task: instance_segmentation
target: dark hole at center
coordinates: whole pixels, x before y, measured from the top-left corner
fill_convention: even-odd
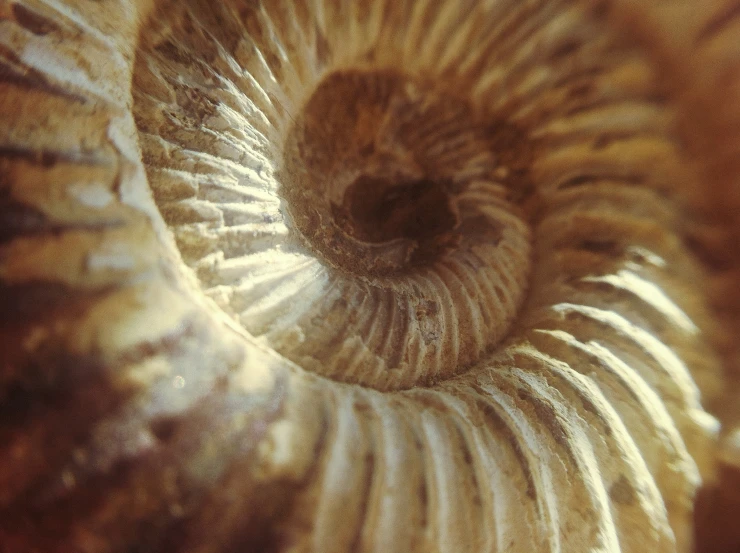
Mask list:
[[[443,183],[427,180],[422,180],[403,183],[395,183],[373,177],[361,176],[346,190],[342,207],[334,206],[334,215],[337,222],[344,231],[359,240],[370,243],[382,243],[401,238],[417,241],[420,254],[431,255],[452,244],[456,240],[455,231],[458,221],[450,195]]]

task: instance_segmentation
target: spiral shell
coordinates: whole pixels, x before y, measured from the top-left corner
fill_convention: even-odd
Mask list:
[[[716,1],[698,7],[671,0],[652,8],[627,1],[237,1],[18,0],[0,5],[0,293],[7,318],[0,333],[5,358],[0,381],[0,543],[15,552],[221,551],[662,552],[691,550],[693,494],[713,472],[717,420],[703,409],[722,395],[721,360],[733,355],[714,336],[726,323],[712,311],[710,250],[712,236],[729,232],[727,220],[709,221],[716,204],[698,199],[715,160],[729,159],[737,132],[714,151],[685,130],[708,96],[690,77],[711,59],[738,83],[738,59],[729,55],[740,11]],[[732,109],[719,102],[709,113]]]

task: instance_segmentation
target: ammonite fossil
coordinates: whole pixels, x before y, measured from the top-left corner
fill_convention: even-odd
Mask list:
[[[694,496],[699,486],[719,479],[716,464],[733,465],[733,437],[716,456],[721,427],[731,428],[740,356],[732,338],[740,328],[740,224],[740,7],[736,1],[530,0],[3,0],[0,7],[0,292],[2,303],[0,395],[0,550],[13,553],[184,552],[669,552],[692,550]]]

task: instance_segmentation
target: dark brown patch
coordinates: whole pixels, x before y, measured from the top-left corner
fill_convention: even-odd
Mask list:
[[[620,244],[612,240],[583,240],[575,247],[578,249],[605,255],[609,257],[614,257],[619,253],[621,253],[621,248]]]
[[[196,324],[193,320],[181,322],[175,330],[171,333],[160,337],[155,340],[145,342],[141,342],[119,353],[116,357],[115,366],[127,366],[140,363],[147,359],[151,358],[164,353],[171,355],[178,351],[182,342],[197,335]]]
[[[154,51],[160,54],[167,59],[176,63],[188,66],[194,64],[193,55],[180,47],[170,40],[168,40],[154,47]]]
[[[58,24],[52,20],[39,14],[20,4],[13,4],[12,9],[13,15],[17,23],[28,30],[32,33],[39,36],[43,36],[59,30]]]
[[[688,228],[681,236],[685,248],[693,254],[706,267],[716,274],[726,271],[730,271],[734,267],[732,257],[727,255],[728,250],[732,248],[732,239],[727,232],[717,232],[710,223],[703,226],[693,226]]]
[[[469,475],[472,482],[472,501],[477,510],[477,514],[479,519],[478,523],[480,525],[483,514],[481,510],[482,503],[481,492],[481,487],[476,473],[475,466],[472,455],[463,430],[462,430],[456,422],[455,428],[460,444],[460,449],[465,465],[465,472]]]
[[[594,93],[595,89],[594,84],[589,82],[584,82],[573,86],[568,90],[568,96],[573,99],[582,99]]]
[[[367,515],[369,501],[374,479],[375,465],[375,458],[372,444],[370,444],[364,458],[365,471],[364,485],[362,489],[356,491],[361,494],[361,500],[358,518],[356,522],[356,532],[348,551],[361,551],[361,546],[362,532]]]
[[[740,2],[732,2],[723,10],[710,19],[697,36],[696,43],[705,41],[720,33],[737,19],[740,18]]]
[[[602,20],[608,17],[612,7],[612,3],[611,0],[593,0],[587,5],[587,9],[589,9],[592,16],[597,20]]]
[[[20,236],[42,232],[45,230],[50,231],[53,227],[47,216],[36,209],[13,201],[0,191],[0,243],[6,242]]]
[[[506,176],[501,179],[507,190],[507,200],[521,207],[530,218],[535,216],[539,201],[537,189],[531,178],[530,169],[537,152],[538,143],[530,138],[526,129],[505,121],[500,121],[486,127],[486,134],[490,149],[495,155],[499,166],[507,170]]]
[[[412,437],[420,463],[421,468],[419,485],[417,489],[417,496],[420,508],[420,516],[418,528],[423,532],[429,521],[429,517],[428,513],[429,507],[429,494],[426,476],[424,457],[424,446],[414,424],[410,424],[408,427]],[[396,407],[401,411],[403,407]]]
[[[34,381],[17,381],[2,391],[0,414],[3,424],[0,428],[0,454],[6,460],[0,471],[0,487],[3,491],[1,521],[17,521],[27,516],[31,519],[69,491],[59,480],[60,471],[69,461],[71,451],[89,441],[90,430],[95,423],[113,411],[126,400],[131,392],[115,388],[109,378],[109,374],[98,358],[65,355],[58,348],[44,356],[27,361],[21,374],[25,377],[31,374]],[[52,524],[41,533],[54,535],[54,529],[64,532],[69,526]],[[56,520],[64,520],[68,513],[59,510],[54,516]],[[0,522],[0,534],[4,526]]]
[[[19,57],[13,52],[4,47],[0,47],[0,56],[5,59],[0,59],[0,84],[5,83],[20,88],[33,91],[38,91],[49,95],[84,104],[88,101],[86,97],[68,90],[56,84],[50,82],[43,73],[22,63]]]
[[[422,475],[417,493],[419,501],[421,517],[419,523],[419,528],[424,529],[428,523],[428,512],[429,506],[428,489],[425,475]]]
[[[459,221],[452,205],[452,200],[444,184],[425,180],[407,183],[394,183],[363,176],[346,190],[342,207],[332,205],[335,218],[345,232],[364,242],[383,243],[398,239],[414,240],[418,245],[411,262],[418,263],[429,262],[459,242],[459,236],[454,231]]]
[[[561,44],[556,47],[552,52],[550,56],[550,60],[554,62],[558,61],[563,58],[566,57],[575,52],[583,45],[578,41],[574,39],[570,39],[565,41]]]
[[[535,154],[535,144],[529,137],[526,129],[505,121],[501,120],[486,126],[485,133],[490,149],[495,153],[500,165],[508,168],[512,171],[525,171],[531,164]]]
[[[608,437],[612,436],[612,431],[611,427],[606,419],[591,400],[578,389],[574,388],[574,390],[578,396],[585,411],[590,413],[601,423],[604,434]]]
[[[401,308],[401,315],[399,318],[400,326],[393,332],[389,335],[390,343],[390,352],[387,361],[387,366],[391,368],[396,368],[400,366],[403,361],[408,361],[403,357],[409,353],[406,347],[407,336],[411,322],[411,314],[407,308]]]
[[[255,482],[250,467],[253,452],[272,422],[281,417],[286,387],[278,381],[273,393],[256,404],[240,396],[213,392],[182,413],[189,426],[187,433],[176,433],[164,450],[154,457],[146,451],[129,456],[125,453],[113,466],[101,470],[95,462],[79,472],[81,480],[64,494],[42,504],[24,502],[7,512],[0,512],[0,537],[5,533],[39,546],[33,551],[64,552],[74,550],[79,543],[76,530],[82,527],[91,539],[114,543],[120,550],[141,552],[178,551],[205,543],[219,543],[219,552],[243,551],[258,552],[279,550],[274,521],[287,507],[296,490],[294,482]],[[223,465],[230,469],[215,484],[191,471],[192,456],[214,446],[218,455],[234,456],[234,460]],[[230,423],[237,414],[249,415],[247,427],[236,429]],[[88,404],[80,402],[82,410]]]
[[[22,553],[43,551],[49,553],[61,553],[74,550],[69,543],[71,532],[105,501],[106,494],[114,495],[119,498],[124,494],[117,493],[116,487],[124,484],[131,466],[127,464],[121,464],[106,474],[97,475],[89,480],[84,487],[76,486],[72,496],[59,499],[50,505],[36,506],[23,503],[14,505],[10,508],[0,511],[0,543],[5,546],[13,543],[18,544],[18,549],[11,549]],[[121,543],[115,541],[118,536],[107,535],[111,543]]]
[[[609,490],[609,495],[612,501],[621,505],[630,506],[636,502],[636,493],[632,485],[623,473],[612,485]]]
[[[196,121],[196,129],[205,123],[208,118],[214,116],[218,113],[219,100],[206,91],[196,87],[189,87],[171,79],[170,83],[176,91],[177,103],[188,116]]]
[[[315,27],[316,47],[316,51],[317,61],[321,64],[326,64],[328,60],[331,50],[331,48],[328,41],[324,35],[318,25]]]
[[[699,490],[696,501],[694,513],[694,523],[696,553],[737,553],[740,549],[740,524],[738,524],[738,514],[740,510],[740,468],[722,464],[719,469],[716,482],[707,484]]]
[[[124,226],[123,220],[113,220],[84,223],[70,223],[53,221],[45,214],[33,207],[22,204],[11,199],[0,189],[0,244],[8,242],[16,238],[30,235],[47,234],[57,236],[69,231],[85,231],[96,232]]]
[[[150,428],[154,436],[161,442],[169,442],[174,436],[181,421],[173,417],[163,417],[153,420],[150,424]]]
[[[81,152],[66,151],[36,150],[13,146],[0,146],[0,158],[15,159],[26,161],[32,164],[46,168],[52,167],[59,163],[68,163],[86,166],[101,166],[108,165],[114,161],[100,156],[93,151]]]
[[[533,408],[538,420],[544,424],[555,441],[563,450],[571,463],[574,467],[578,467],[577,459],[570,445],[570,440],[568,434],[555,411],[553,407],[546,402],[536,397],[525,390],[519,388],[518,393],[519,398],[527,402]]]
[[[428,317],[432,317],[436,316],[439,312],[440,307],[438,303],[434,301],[430,300],[421,300],[419,304],[416,309],[416,316],[418,320],[420,320]]]

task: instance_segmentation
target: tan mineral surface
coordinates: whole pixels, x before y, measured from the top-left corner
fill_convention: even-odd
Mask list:
[[[432,553],[735,553],[740,550],[740,88],[740,4],[735,0],[305,0],[0,0],[0,552],[17,553]]]

